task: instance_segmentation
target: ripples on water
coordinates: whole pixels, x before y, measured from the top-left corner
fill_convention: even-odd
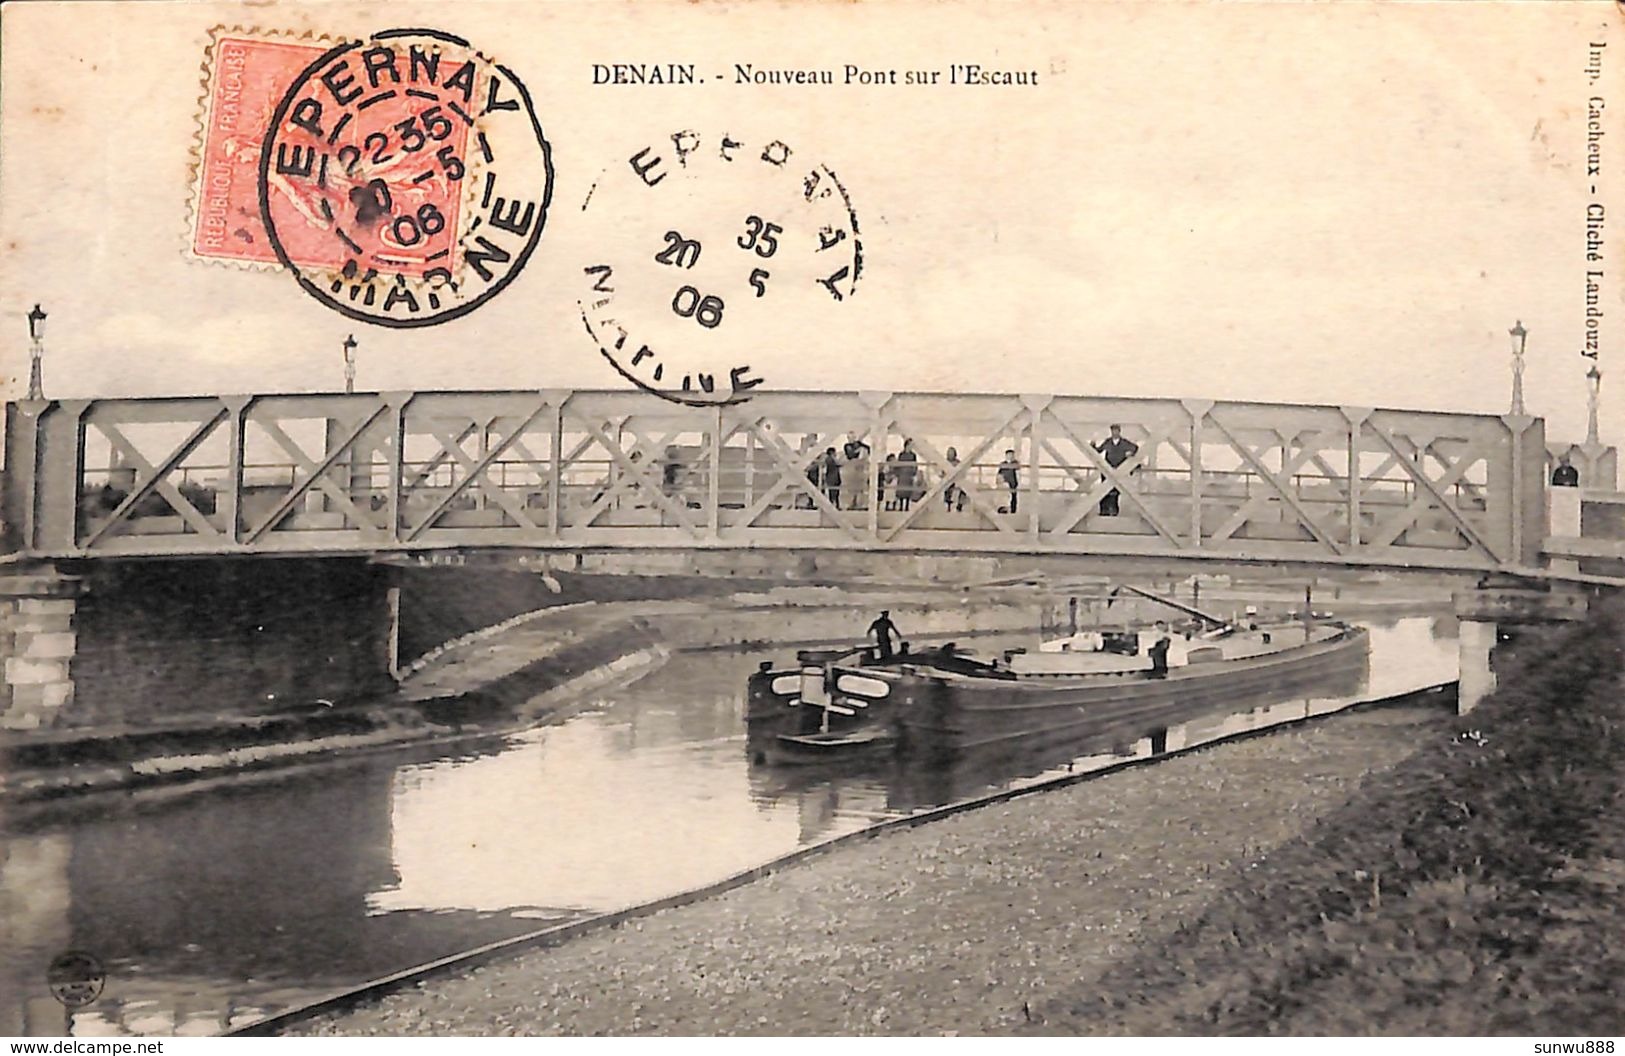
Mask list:
[[[1066,757],[1016,757],[927,772],[882,761],[857,766],[779,769],[753,765],[744,743],[743,696],[746,674],[784,649],[762,654],[685,654],[641,681],[608,693],[562,720],[461,752],[422,749],[286,772],[185,795],[185,789],[117,795],[0,820],[0,1035],[211,1034],[378,976],[474,946],[705,884],[815,842],[957,799],[1119,761],[1107,746],[1075,746]],[[1413,618],[1372,624],[1370,684],[1322,688],[1345,699],[1382,698],[1455,678],[1454,620]],[[44,987],[45,966],[70,947],[94,952],[109,969],[105,992],[96,1003],[69,1016]],[[1210,724],[1217,733],[1249,720],[1215,716]],[[1306,702],[1300,693],[1273,703],[1301,712]]]

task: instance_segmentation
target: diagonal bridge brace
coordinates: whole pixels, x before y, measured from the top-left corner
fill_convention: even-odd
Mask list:
[[[1476,546],[1497,563],[1504,563],[1504,558],[1488,544],[1454,504],[1450,502],[1433,480],[1407,459],[1393,437],[1386,431],[1368,422],[1367,427],[1396,457],[1399,464],[1421,489],[1426,490],[1436,506],[1452,519],[1463,536],[1470,544]],[[1422,500],[1414,500],[1400,516],[1408,518],[1402,522],[1400,530],[1406,529],[1421,511],[1410,513]],[[1464,456],[1457,463],[1464,471],[1478,459]],[[1385,532],[1388,526],[1385,522],[1380,526]],[[1397,530],[1392,536],[1397,539]]]
[[[246,537],[245,543],[255,543],[287,514],[305,493],[315,485],[342,506],[357,523],[361,532],[369,536],[378,536],[385,534],[370,517],[363,515],[351,500],[350,496],[326,476],[332,467],[352,449],[358,439],[391,408],[381,401],[374,409],[337,444],[319,463],[313,462],[300,446],[292,441],[275,421],[252,419],[307,473],[283,497],[272,510]]]
[[[802,459],[801,465],[787,464],[779,452],[773,449],[769,438],[759,430],[766,421],[763,417],[743,426],[745,430],[774,461],[775,467],[780,470],[779,476],[765,488],[752,504],[741,512],[730,527],[748,528],[799,478],[805,483],[805,472],[820,455],[814,448],[800,454],[790,453],[789,459]]]
[[[1216,427],[1232,447],[1296,514],[1301,525],[1309,530],[1313,536],[1334,554],[1342,555],[1345,549],[1323,529],[1291,489],[1288,482],[1281,479],[1265,465],[1250,446],[1240,440],[1222,420],[1210,413],[1206,419]]]
[[[627,475],[634,478],[633,485],[642,489],[660,508],[675,518],[680,525],[696,538],[703,538],[703,529],[691,519],[687,507],[673,502],[656,483],[652,482],[649,477],[650,467],[640,462],[631,460],[616,442],[612,441],[603,429],[595,422],[583,416],[573,415],[574,419],[602,446],[616,464]]]
[[[575,521],[577,526],[588,527],[619,497],[624,494],[635,496],[643,486],[638,479],[628,477],[623,475],[598,494],[592,504]],[[629,425],[623,425],[623,430],[630,431],[634,441],[629,448],[623,448],[631,460],[637,461],[640,450],[646,446],[647,438]],[[680,430],[674,430],[665,434],[653,444],[647,445],[650,449],[650,464],[656,464],[658,460],[654,456],[655,451],[663,451],[679,436]]]
[[[962,460],[958,468],[946,473],[911,507],[906,516],[886,537],[887,542],[893,540],[915,519],[934,505],[935,501],[951,485],[959,486],[977,513],[1001,533],[1020,537],[1020,531],[997,515],[998,506],[988,499],[986,490],[978,486],[965,487],[961,482],[982,455],[1000,439],[1007,428],[1027,412],[1023,411],[1012,416],[1009,420]],[[915,432],[915,442],[930,460],[930,465],[941,470],[951,465],[927,438]]]
[[[1414,525],[1421,515],[1439,504],[1444,490],[1456,485],[1479,459],[1477,455],[1463,458],[1448,466],[1448,473],[1429,482],[1434,486],[1428,489],[1418,488],[1418,496],[1409,503],[1406,508],[1379,523],[1369,540],[1369,544],[1376,547],[1392,545],[1399,535]]]
[[[449,452],[442,450],[421,466],[403,487],[403,492],[410,492],[427,484],[430,478],[440,469],[448,465],[452,460]],[[470,420],[470,423],[462,428],[457,438],[459,444],[476,434],[479,430],[478,424]]]
[[[735,521],[748,528],[780,493],[794,485],[811,498],[815,507],[829,515],[839,528],[857,542],[869,542],[868,538],[853,526],[844,512],[828,500],[827,496],[806,477],[806,471],[822,454],[815,448],[803,453],[794,452],[776,432],[766,432],[760,427],[766,419],[758,419],[743,426],[766,450],[780,471],[780,476],[754,505]]]
[[[198,448],[228,416],[229,410],[223,407],[202,423],[155,468],[113,423],[94,423],[127,463],[135,466],[142,475],[141,480],[111,513],[108,519],[84,544],[86,549],[92,548],[118,524],[126,520],[137,504],[156,491],[173,507],[180,516],[200,534],[214,538],[220,538],[222,533],[168,481],[168,475]]]
[[[987,435],[971,453],[964,457],[957,469],[943,475],[942,479],[933,484],[917,503],[913,504],[905,517],[884,536],[883,541],[888,543],[894,540],[942,494],[950,484],[957,484],[976,462],[1009,431],[1016,422],[1029,415],[1028,411],[1024,408],[1013,413],[999,426]],[[965,493],[978,513],[1002,533],[1019,536],[1018,531],[998,518],[982,495],[980,488],[965,489]],[[915,440],[938,469],[951,465],[920,433],[915,432]],[[900,419],[894,419],[894,424],[907,425]]]
[[[1420,464],[1430,458],[1447,472],[1456,464],[1434,449],[1437,437],[1422,443],[1410,437],[1401,435],[1393,438],[1395,442],[1387,445],[1390,449],[1375,471],[1365,478],[1370,481],[1393,480],[1384,476],[1388,470],[1398,467],[1405,467],[1410,475],[1410,466]],[[1464,493],[1475,498],[1482,498],[1482,491],[1479,485],[1463,481],[1460,485]],[[1402,448],[1399,444],[1400,439],[1405,442]],[[1408,454],[1403,448],[1411,448]],[[1370,426],[1375,431],[1377,426]]]
[[[443,447],[441,454],[450,455],[464,468],[464,475],[407,533],[405,541],[415,540],[437,520],[456,499],[477,481],[483,480],[488,487],[482,489],[521,526],[534,531],[541,529],[528,517],[523,508],[506,489],[495,486],[488,476],[488,470],[504,453],[517,444],[520,437],[543,413],[549,406],[546,401],[539,401],[536,407],[500,441],[476,461],[463,447],[461,440],[452,436],[448,430],[431,427],[430,432]]]
[[[1280,474],[1280,479],[1288,482],[1308,462],[1318,457],[1324,465],[1324,460],[1320,453],[1322,443],[1339,440],[1346,440],[1346,432],[1333,426],[1314,434],[1311,442],[1302,446],[1288,459],[1284,460]],[[1247,499],[1222,525],[1209,535],[1210,541],[1216,542],[1228,539],[1247,522],[1255,512],[1260,512],[1265,508],[1273,496],[1267,492]],[[1257,458],[1257,450],[1252,450],[1254,465],[1262,464],[1262,459]],[[1340,498],[1346,498],[1347,490],[1339,487]],[[1232,438],[1232,443],[1240,442]]]
[[[1121,466],[1112,467],[1095,447],[1078,436],[1066,422],[1052,415],[1053,421],[1069,439],[1073,441],[1101,474],[1101,480],[1088,493],[1072,503],[1050,533],[1058,537],[1066,535],[1095,508],[1109,491],[1115,489],[1134,506],[1155,531],[1176,548],[1187,549],[1190,543],[1170,530],[1129,483],[1132,473],[1143,465],[1157,445],[1164,441],[1180,422],[1164,422],[1154,430],[1148,426],[1145,442],[1139,445],[1139,451]],[[1059,461],[1066,462],[1051,447],[1051,454]]]

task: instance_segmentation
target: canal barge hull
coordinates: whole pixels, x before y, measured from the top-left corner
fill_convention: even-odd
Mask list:
[[[903,748],[911,753],[948,757],[995,748],[1105,736],[1127,743],[1165,730],[1171,725],[1211,713],[1229,703],[1257,698],[1261,692],[1290,693],[1368,665],[1368,634],[1363,628],[1340,628],[1326,637],[1256,655],[1193,663],[1169,669],[1163,678],[1141,671],[1083,675],[1023,675],[1012,680],[969,677],[922,668],[864,673],[888,683]]]

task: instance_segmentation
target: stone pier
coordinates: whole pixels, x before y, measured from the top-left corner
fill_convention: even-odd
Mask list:
[[[1460,621],[1459,640],[1458,714],[1466,714],[1496,689],[1497,677],[1493,665],[1493,655],[1499,632],[1497,622],[1464,619]]]
[[[75,689],[71,670],[77,643],[75,616],[83,582],[47,566],[0,577],[0,657],[4,658],[3,680],[0,684],[0,729],[29,730],[53,727],[63,715],[71,713]]]
[[[1467,714],[1496,688],[1497,678],[1494,666],[1494,651],[1502,628],[1520,625],[1585,620],[1588,608],[1588,597],[1577,589],[1557,587],[1548,590],[1521,584],[1509,585],[1482,584],[1476,589],[1454,594],[1455,611],[1460,622],[1459,647],[1458,714]]]
[[[1548,537],[1579,538],[1582,533],[1583,491],[1577,487],[1560,486],[1548,488],[1548,524],[1547,533]],[[1553,572],[1576,573],[1580,571],[1579,561],[1571,558],[1552,558],[1548,565]]]

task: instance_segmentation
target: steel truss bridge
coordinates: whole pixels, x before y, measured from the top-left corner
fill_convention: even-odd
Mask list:
[[[1382,409],[1166,399],[860,392],[766,392],[735,406],[686,407],[636,391],[548,391],[297,394],[23,401],[7,405],[4,510],[9,550],[40,559],[199,555],[366,554],[458,548],[569,550],[823,550],[1170,557],[1462,571],[1531,569],[1540,565],[1546,518],[1544,428],[1539,418]],[[1098,448],[1115,423],[1138,450],[1114,466]],[[868,457],[844,458],[849,437],[868,445]],[[914,463],[887,463],[911,439]],[[827,469],[832,447],[840,479]]]

